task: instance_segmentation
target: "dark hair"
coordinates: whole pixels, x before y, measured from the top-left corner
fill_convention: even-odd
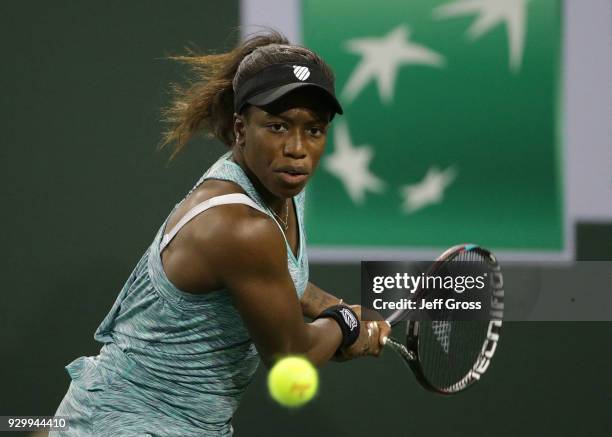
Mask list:
[[[172,158],[183,149],[192,138],[201,131],[205,131],[208,135],[218,139],[229,147],[234,143],[233,120],[234,109],[233,105],[234,91],[247,79],[270,64],[305,61],[318,64],[327,78],[333,83],[334,79],[333,70],[318,55],[308,48],[290,44],[286,37],[275,31],[266,31],[266,33],[253,35],[227,53],[203,55],[189,50],[186,55],[172,56],[167,58],[187,64],[195,77],[185,86],[171,83],[172,100],[169,105],[162,109],[162,121],[169,126],[164,132],[160,147],[174,144]]]

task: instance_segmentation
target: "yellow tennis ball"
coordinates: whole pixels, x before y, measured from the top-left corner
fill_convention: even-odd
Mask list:
[[[297,356],[288,356],[280,360],[273,366],[268,375],[268,388],[272,398],[282,405],[288,407],[298,407],[303,405],[312,399],[316,394],[318,387],[318,373],[316,368],[305,358]]]

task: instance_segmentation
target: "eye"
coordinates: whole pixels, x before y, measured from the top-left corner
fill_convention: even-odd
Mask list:
[[[324,129],[320,127],[312,127],[308,129],[309,134],[314,137],[317,138],[321,137],[322,136],[326,133],[325,129]]]
[[[283,133],[287,131],[287,128],[281,123],[271,123],[267,125],[268,129],[275,133]]]

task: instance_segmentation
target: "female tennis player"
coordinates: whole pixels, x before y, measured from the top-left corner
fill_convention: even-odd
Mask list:
[[[211,133],[230,148],[203,176],[171,213],[127,281],[112,308],[95,333],[95,339],[104,344],[98,356],[78,358],[66,367],[73,381],[55,415],[69,417],[70,429],[61,435],[170,435],[175,436],[232,435],[231,418],[261,359],[268,367],[285,354],[302,354],[319,366],[333,358],[343,361],[362,356],[378,356],[390,329],[385,322],[371,322],[361,327],[361,307],[343,305],[341,300],[308,282],[308,266],[303,218],[305,187],[315,171],[325,148],[327,133],[332,118],[343,111],[334,94],[334,74],[328,65],[312,50],[290,44],[282,35],[271,32],[248,39],[227,54],[200,56],[192,54],[172,58],[192,66],[197,80],[185,89],[177,88],[173,102],[164,114],[171,127],[164,137],[164,144],[173,144],[175,154],[200,131]],[[303,315],[315,321],[305,324]]]

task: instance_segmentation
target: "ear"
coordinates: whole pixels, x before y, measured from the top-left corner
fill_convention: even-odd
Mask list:
[[[243,147],[245,143],[246,119],[245,115],[241,114],[234,113],[233,118],[233,127],[235,139],[235,145],[240,146],[238,147]]]

